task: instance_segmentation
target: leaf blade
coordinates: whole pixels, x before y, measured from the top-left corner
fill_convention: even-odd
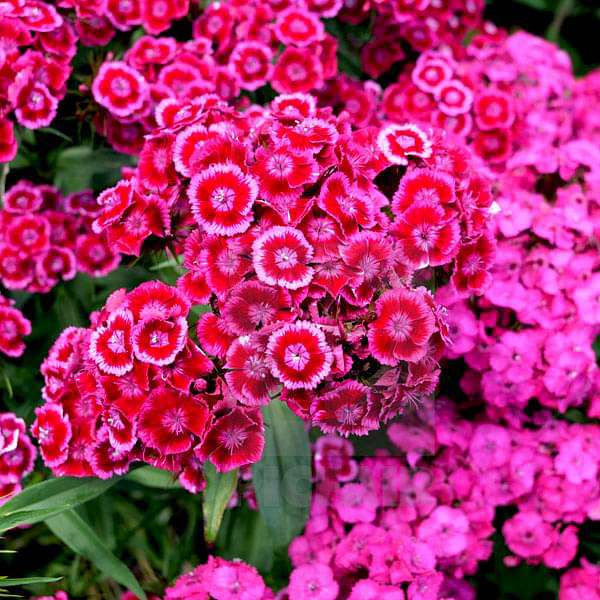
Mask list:
[[[224,473],[218,473],[213,465],[207,462],[205,465],[204,470],[207,483],[203,498],[203,510],[205,529],[205,538],[208,543],[212,544],[216,541],[226,508],[229,501],[237,484],[238,476],[238,471],[237,469]]]
[[[106,575],[124,586],[135,594],[142,600],[147,600],[145,593],[128,567],[113,554],[95,532],[76,512],[70,510],[64,512],[45,521],[51,531],[60,539],[74,552],[90,560],[101,571]]]
[[[311,495],[311,458],[309,438],[303,423],[285,404],[278,400],[274,400],[267,406],[263,407],[263,414],[265,421],[265,450],[262,460],[253,466],[253,476],[259,509],[272,535],[277,547],[287,546],[303,529],[309,514]]]

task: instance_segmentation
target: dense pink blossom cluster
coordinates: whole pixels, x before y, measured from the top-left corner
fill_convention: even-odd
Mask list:
[[[176,473],[185,488],[195,493],[203,488],[202,463],[209,459],[221,472],[258,461],[264,445],[262,416],[255,407],[241,404],[217,384],[209,388],[206,376],[213,371],[213,364],[189,337],[187,320],[190,304],[186,297],[176,289],[159,282],[146,282],[128,293],[124,290],[113,292],[102,310],[92,315],[90,329],[69,327],[58,338],[41,367],[45,382],[43,393],[46,403],[37,410],[32,430],[39,443],[42,457],[57,475],[108,477],[126,472],[133,461],[142,461]]]
[[[241,597],[247,600],[271,600],[275,598],[274,594],[265,584],[264,580],[255,568],[240,561],[230,561],[217,557],[211,556],[206,564],[200,565],[190,572],[179,577],[172,587],[165,591],[164,600],[211,600],[233,600]]]
[[[41,0],[15,0],[3,3],[0,7],[0,163],[11,161],[16,156],[17,146],[13,122],[9,118],[13,113],[18,124],[30,130],[48,126],[56,115],[58,104],[67,92],[66,83],[72,69],[70,63],[76,51],[76,34],[70,22],[57,11],[54,3]]]
[[[201,347],[223,364],[224,376],[218,380],[237,401],[248,406],[261,406],[282,387],[281,397],[299,415],[326,431],[363,435],[395,415],[407,401],[432,392],[438,380],[437,359],[446,338],[445,312],[422,285],[436,274],[462,296],[482,292],[488,284],[494,246],[487,223],[493,199],[484,172],[464,148],[411,124],[352,129],[347,119],[333,116],[330,109],[318,109],[312,95],[282,94],[267,108],[238,113],[210,94],[189,103],[168,105],[160,115],[162,126],[145,142],[135,174],[100,195],[101,212],[93,224],[94,231],[105,232],[113,248],[137,256],[149,235],[172,236],[183,253],[184,274],[177,285],[193,304],[211,304],[213,310],[201,317],[196,330]]]
[[[595,111],[584,108],[574,90],[579,90],[583,97],[593,93],[593,77],[588,88],[574,80],[567,57],[552,45],[526,34],[514,34],[497,45],[485,44],[475,54],[474,64],[488,79],[501,77],[506,90],[503,97],[511,105],[511,143],[493,160],[498,207],[495,223],[498,248],[491,283],[476,307],[469,306],[449,289],[438,290],[437,299],[448,306],[454,342],[448,353],[451,358],[464,357],[469,369],[461,383],[466,393],[484,398],[494,416],[522,410],[533,399],[545,407],[566,411],[570,407],[584,407],[590,416],[599,416],[599,372],[592,343],[600,332],[600,258],[597,247],[600,224],[600,152],[594,143]],[[476,110],[478,94],[474,94],[475,124],[479,119]],[[477,153],[477,135],[472,142]],[[499,107],[494,113],[503,114]]]
[[[37,452],[27,433],[27,428],[25,422],[12,413],[0,413],[0,505],[7,501],[22,489],[21,482],[33,469]]]
[[[587,519],[600,520],[600,430],[597,425],[578,425],[555,420],[549,415],[539,415],[536,421],[512,426],[464,420],[455,413],[451,403],[442,400],[426,414],[422,412],[425,423],[399,422],[390,426],[387,433],[401,455],[379,451],[375,457],[355,459],[351,442],[331,435],[318,438],[314,450],[316,481],[309,521],[303,534],[291,543],[289,551],[294,568],[288,592],[293,599],[377,598],[404,599],[404,589],[411,600],[427,600],[445,597],[474,598],[474,591],[462,578],[477,573],[478,563],[490,557],[497,507],[511,507],[517,511],[500,528],[511,554],[504,560],[509,567],[523,561],[561,570],[573,561],[578,551],[578,525]],[[566,576],[562,587],[599,584],[597,571],[585,567]]]
[[[93,220],[100,210],[92,192],[88,190],[63,196],[55,187],[48,185],[35,185],[22,179],[5,193],[0,214],[0,281],[7,289],[43,293],[50,291],[58,282],[73,279],[78,271],[97,277],[105,276],[119,265],[121,256],[110,247],[104,234],[93,233],[90,228]]]

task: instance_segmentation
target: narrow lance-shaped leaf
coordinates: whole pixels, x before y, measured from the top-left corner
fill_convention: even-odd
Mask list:
[[[206,488],[204,492],[203,499],[204,528],[205,538],[208,543],[214,543],[217,537],[226,507],[237,484],[238,475],[238,471],[234,470],[226,473],[218,473],[212,464],[207,462],[204,467],[204,471],[206,479]]]
[[[143,590],[128,567],[113,554],[95,532],[76,512],[70,510],[46,520],[46,523],[52,532],[66,544],[74,552],[88,559],[103,573],[124,586],[138,596],[142,600],[146,600],[146,596]]]
[[[276,546],[287,546],[293,538],[302,531],[308,517],[311,497],[311,458],[308,434],[301,420],[281,401],[275,400],[263,409],[265,424],[265,451],[262,460],[253,466],[253,480],[260,512],[271,532]]]
[[[80,478],[64,477],[45,481],[26,488],[8,502],[0,507],[0,532],[20,525],[37,523],[66,510],[73,508],[102,494],[115,484],[119,478],[103,480],[88,478]]]

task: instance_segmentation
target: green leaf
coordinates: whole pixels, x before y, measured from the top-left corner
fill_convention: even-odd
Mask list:
[[[226,473],[218,473],[213,465],[207,462],[204,469],[207,484],[203,496],[204,531],[206,541],[210,544],[214,543],[217,537],[226,507],[237,484],[238,474],[237,469]]]
[[[110,551],[92,528],[74,511],[70,510],[46,520],[46,523],[52,532],[66,544],[74,552],[88,559],[101,571],[106,575],[124,586],[135,594],[142,600],[146,600],[146,595],[129,568]]]
[[[70,193],[89,188],[99,188],[112,186],[119,178],[121,166],[132,164],[131,158],[113,151],[106,148],[95,150],[88,146],[73,146],[60,152],[56,160],[54,184],[60,188],[64,193]]]
[[[246,505],[226,512],[219,533],[216,544],[218,555],[230,560],[238,558],[256,567],[261,573],[265,574],[271,571],[274,559],[273,539],[268,527],[259,512],[249,509]]]
[[[37,523],[74,507],[100,495],[114,485],[119,478],[113,478],[109,480],[102,480],[91,478],[81,478],[66,477],[48,480],[28,487],[8,502],[0,507],[0,532],[20,525]]]
[[[0,580],[0,586],[7,587],[11,587],[33,585],[48,583],[52,583],[60,581],[61,577],[44,577],[12,578],[8,578],[2,577]]]
[[[153,467],[148,465],[131,471],[125,478],[125,479],[148,487],[162,489],[177,489],[181,487],[171,472]]]
[[[253,467],[253,480],[260,512],[270,530],[277,547],[287,546],[294,537],[301,533],[308,517],[311,497],[311,459],[309,439],[303,423],[285,404],[277,399],[262,409],[265,422],[265,449],[263,459]]]

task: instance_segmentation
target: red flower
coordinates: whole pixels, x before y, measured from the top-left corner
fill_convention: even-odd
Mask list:
[[[370,431],[379,427],[379,416],[370,414],[371,404],[371,392],[368,387],[353,380],[348,380],[334,385],[332,390],[318,395],[311,408],[312,418],[312,424],[319,426],[325,433],[337,433],[344,436],[353,435],[365,435]]]
[[[47,219],[38,215],[30,215],[16,216],[7,221],[5,233],[6,240],[11,246],[31,255],[47,249],[49,245],[50,228]]]
[[[227,414],[217,419],[209,429],[202,444],[196,450],[196,454],[200,460],[210,460],[218,472],[226,472],[247,464],[251,464],[259,461],[263,453],[264,445],[263,422],[259,410],[244,410],[240,408],[236,408]]]
[[[455,270],[452,276],[452,281],[457,291],[463,294],[471,293],[482,294],[489,285],[491,281],[491,276],[488,270],[493,262],[495,254],[495,243],[492,237],[483,235],[473,242],[462,246],[457,256]]]
[[[316,112],[316,103],[315,99],[312,95],[301,93],[294,93],[292,94],[280,94],[271,102],[271,109],[275,115],[280,118],[292,121],[300,121],[306,118],[314,116]]]
[[[280,93],[284,93],[307,92],[321,87],[323,83],[323,68],[320,60],[317,60],[313,52],[307,48],[297,48],[289,45],[279,57],[272,75],[271,82],[274,89]]]
[[[36,418],[31,430],[34,437],[37,439],[40,446],[41,454],[47,466],[53,468],[64,462],[67,458],[68,446],[72,434],[71,427],[68,416],[64,415],[62,407],[60,404],[49,403],[35,409]]]
[[[313,268],[308,265],[313,257],[313,249],[304,236],[299,230],[289,227],[274,226],[269,229],[255,240],[252,248],[254,268],[259,279],[268,284],[294,290],[309,285],[313,275]]]
[[[11,121],[4,118],[0,118],[0,162],[7,163],[11,161],[15,158],[18,148],[14,132],[14,127]]]
[[[25,253],[20,253],[18,249],[12,248],[7,245],[0,244],[0,275],[3,285],[9,289],[24,289],[32,282],[34,270],[32,260]]]
[[[513,124],[515,117],[515,112],[513,100],[507,93],[497,91],[488,91],[477,96],[474,104],[475,120],[478,127],[482,130],[503,129],[508,128]]]
[[[333,355],[320,328],[307,321],[299,321],[293,324],[287,324],[271,334],[267,347],[267,354],[272,374],[279,379],[287,389],[313,389],[329,374],[333,360]]]
[[[107,0],[106,13],[111,23],[118,29],[122,31],[128,31],[137,25],[141,25],[141,4],[140,0],[128,0],[124,2],[123,0]]]
[[[442,58],[432,58],[426,55],[421,56],[411,74],[411,79],[416,86],[423,91],[429,93],[436,93],[439,87],[451,79],[452,75],[452,68],[446,59]]]
[[[102,415],[102,419],[104,424],[103,428],[108,435],[108,440],[113,448],[121,452],[129,452],[135,445],[137,441],[137,421],[131,421],[117,406],[113,405],[106,408]]]
[[[133,350],[137,359],[141,361],[160,366],[172,363],[177,355],[184,348],[187,337],[187,323],[185,317],[179,317],[172,321],[151,319],[140,322],[134,327],[132,340],[133,344]]]
[[[272,61],[273,57],[273,53],[268,45],[258,42],[252,41],[242,42],[237,44],[231,53],[229,60],[229,65],[241,87],[246,90],[253,91],[264,85],[270,80],[273,69]]]
[[[105,326],[98,327],[91,335],[89,352],[93,360],[104,373],[120,376],[125,374],[133,368],[132,344],[131,340],[133,325],[133,316],[130,311],[121,309],[116,311],[111,314]]]
[[[25,345],[22,338],[31,333],[31,324],[29,320],[24,317],[21,311],[9,305],[0,303],[0,351],[10,357],[18,357],[22,355],[25,349]]]
[[[384,365],[395,366],[400,360],[415,362],[424,357],[427,351],[427,344],[435,329],[435,317],[430,307],[424,298],[424,289],[412,290],[400,288],[386,291],[378,300],[376,306],[377,319],[370,324],[368,334],[369,349],[372,355]]]
[[[451,175],[442,171],[435,171],[431,169],[415,169],[410,171],[401,179],[399,187],[392,200],[392,209],[396,215],[400,215],[403,211],[417,203],[424,203],[436,205],[446,205],[455,202],[455,181]]]
[[[258,328],[269,324],[277,320],[287,320],[291,314],[289,296],[284,290],[278,290],[256,281],[247,281],[241,283],[233,289],[223,304],[221,312],[224,321],[228,329],[236,335],[244,335],[252,333]]]
[[[311,117],[303,120],[292,127],[287,126],[275,125],[273,133],[276,141],[280,140],[285,143],[288,143],[291,149],[295,153],[309,153],[316,154],[322,150],[324,146],[333,146],[339,137],[339,134],[335,126],[323,119]]]
[[[243,336],[234,341],[227,352],[225,368],[228,369],[225,378],[232,394],[240,403],[250,406],[265,405],[270,401],[270,396],[278,386],[277,380],[271,375],[264,345],[256,335],[252,336]]]
[[[9,212],[14,213],[24,213],[35,212],[41,208],[43,201],[43,197],[41,192],[38,187],[25,180],[21,180],[10,188],[6,193],[4,197],[4,209]]]
[[[159,281],[149,281],[140,285],[130,292],[127,298],[128,306],[136,320],[165,319],[183,317],[187,316],[190,306],[186,298],[175,288]]]
[[[360,231],[348,238],[344,244],[340,246],[339,252],[351,275],[351,294],[345,293],[344,295],[352,304],[364,305],[370,301],[381,280],[391,272],[393,255],[393,248],[386,236],[376,232]]]
[[[403,254],[413,266],[419,268],[442,265],[450,262],[457,251],[460,239],[460,230],[458,222],[454,219],[446,218],[443,210],[439,205],[422,203],[415,205],[405,211],[395,223],[392,229],[392,233],[399,241],[399,246]]]
[[[347,177],[342,173],[334,173],[323,184],[317,203],[320,208],[335,219],[343,228],[346,233],[350,233],[356,230],[358,226],[368,229],[374,225],[373,204],[372,199],[365,193],[361,191],[355,186],[351,186]]]
[[[78,270],[82,271],[95,277],[102,277],[115,269],[120,264],[120,255],[113,250],[104,236],[93,234],[85,234],[78,237],[76,245],[76,257]]]
[[[243,173],[240,168],[232,164],[217,164],[211,166],[192,178],[188,190],[188,195],[192,212],[197,222],[208,234],[230,236],[241,233],[247,230],[252,220],[251,210],[258,194],[258,187],[256,181],[249,175]]]
[[[145,79],[135,70],[123,62],[113,61],[107,61],[102,64],[94,81],[92,87],[95,100],[101,105],[117,116],[122,117],[128,117],[141,108],[147,99],[149,91]]]
[[[290,7],[280,13],[274,27],[274,32],[280,42],[286,45],[293,45],[297,47],[304,47],[323,39],[325,31],[323,24],[319,18],[304,9],[294,7]]]
[[[450,80],[442,83],[435,91],[435,97],[440,111],[447,115],[452,116],[467,113],[471,108],[473,101],[473,92],[458,80]]]
[[[501,163],[505,161],[510,157],[512,150],[512,142],[510,130],[502,129],[493,129],[495,130],[479,131],[475,136],[473,142],[473,147],[476,153],[486,161],[493,164]]]
[[[316,180],[318,172],[317,165],[310,152],[293,152],[289,145],[283,144],[273,148],[259,148],[256,153],[256,162],[252,168],[252,173],[259,179],[261,198],[285,205],[299,196],[301,191],[301,187]]]
[[[150,33],[156,35],[161,33],[170,27],[172,21],[183,17],[187,15],[189,8],[189,0],[141,0],[142,18],[142,23],[145,29]]]
[[[251,263],[249,258],[250,248],[246,240],[239,237],[227,238],[220,236],[211,236],[206,239],[200,258],[201,268],[206,274],[206,280],[211,289],[219,296],[229,292],[231,288],[238,284],[251,267]]]
[[[228,349],[234,340],[236,338],[230,334],[225,321],[213,313],[204,313],[198,321],[196,329],[198,340],[202,348],[209,354],[224,360]]]
[[[134,198],[134,187],[131,181],[124,180],[119,182],[116,186],[105,190],[98,196],[97,202],[102,208],[101,213],[92,224],[92,230],[96,233],[100,233],[108,226],[117,222],[128,208],[133,204]]]
[[[54,7],[46,2],[39,0],[27,0],[19,15],[22,21],[28,29],[38,32],[46,32],[54,30],[62,25],[63,19]]]
[[[187,342],[183,350],[172,364],[162,368],[160,375],[161,379],[174,388],[184,393],[188,393],[192,384],[204,384],[204,382],[199,380],[204,376],[210,373],[213,369],[213,365],[210,359],[188,338]]]
[[[414,124],[404,124],[402,125],[388,125],[381,130],[377,138],[377,143],[380,149],[388,160],[394,164],[407,165],[409,156],[416,156],[422,158],[427,158],[431,156],[431,142],[423,131]]]
[[[33,470],[36,454],[36,450],[26,432],[25,422],[11,413],[0,413],[0,485],[18,483]]]
[[[178,279],[176,285],[178,290],[182,292],[192,305],[206,304],[209,302],[212,292],[206,281],[206,275],[202,271],[194,270],[186,273]]]
[[[160,135],[146,141],[140,154],[137,172],[138,181],[141,186],[147,190],[160,191],[177,182],[177,177],[173,162],[173,154],[174,138],[170,135]]]
[[[138,424],[138,435],[144,444],[157,450],[162,454],[176,454],[184,452],[190,449],[197,438],[203,438],[207,426],[210,420],[210,413],[206,404],[203,400],[165,388],[157,388],[151,392],[140,412]]]
[[[205,144],[211,137],[206,127],[201,124],[196,124],[184,129],[177,135],[174,146],[173,159],[175,167],[179,173],[187,177],[191,177],[199,168],[204,155],[201,151]]]
[[[115,475],[121,475],[127,472],[133,459],[131,452],[115,448],[110,441],[108,432],[105,428],[101,428],[96,434],[95,444],[87,446],[85,452],[85,456],[93,472],[93,474],[101,479],[107,479]]]

